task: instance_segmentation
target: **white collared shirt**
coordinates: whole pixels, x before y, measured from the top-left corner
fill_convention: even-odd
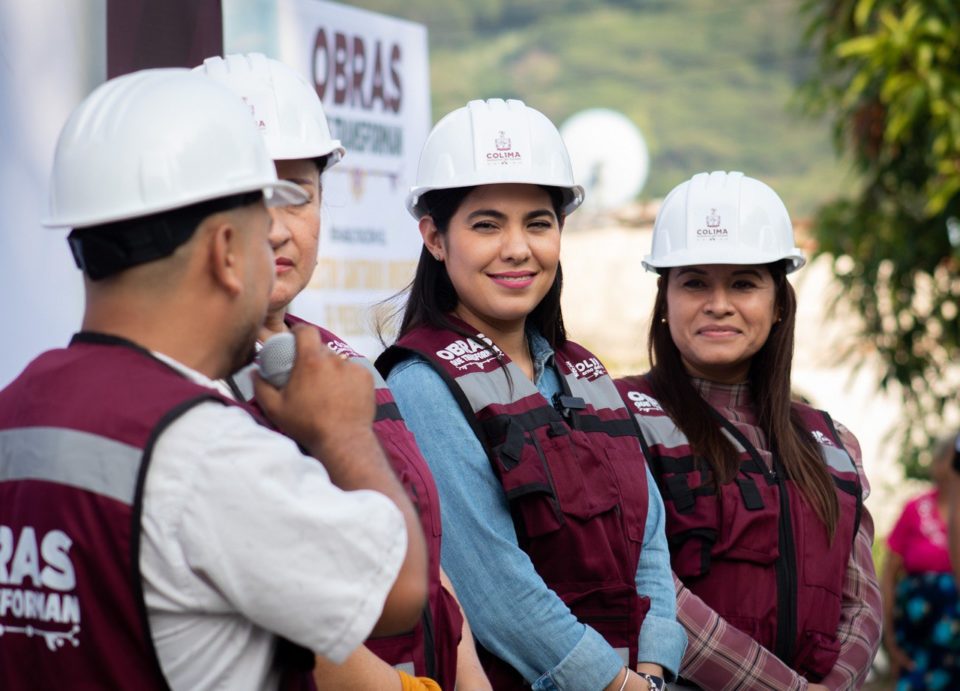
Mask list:
[[[301,453],[293,441],[258,425],[244,410],[212,402],[199,404],[176,420],[158,437],[144,490],[140,565],[152,635],[165,674],[173,689],[277,689],[278,678],[270,670],[278,634],[334,661],[342,661],[369,636],[406,553],[407,538],[401,513],[389,498],[372,491],[344,492],[333,485],[321,463]],[[216,389],[214,382],[162,354],[153,354],[197,383]]]

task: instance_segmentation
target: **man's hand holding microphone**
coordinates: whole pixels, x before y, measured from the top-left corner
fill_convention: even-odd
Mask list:
[[[383,615],[373,633],[384,635],[410,630],[421,615],[427,592],[427,561],[425,541],[416,511],[389,465],[372,428],[376,408],[372,375],[361,366],[341,357],[323,344],[316,329],[300,325],[290,333],[278,334],[267,341],[259,357],[261,371],[254,381],[257,402],[270,420],[323,464],[334,484],[346,491],[373,490],[388,496],[404,514],[408,537],[406,558],[385,605]]]

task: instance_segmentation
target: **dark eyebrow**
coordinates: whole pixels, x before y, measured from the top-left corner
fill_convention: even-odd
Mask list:
[[[468,214],[467,219],[468,221],[480,216],[488,216],[496,218],[498,220],[506,220],[507,215],[498,210],[492,209],[479,209]],[[527,221],[543,216],[555,217],[554,213],[551,209],[545,208],[530,211],[524,216],[524,220]]]
[[[693,267],[680,267],[676,275],[679,276],[687,273],[691,273],[699,275],[705,275],[706,273],[704,270]]]
[[[525,215],[524,220],[527,221],[543,216],[547,216],[551,218],[556,218],[554,211],[551,209],[546,208],[543,208],[532,211]]]
[[[468,214],[467,219],[468,221],[480,216],[491,216],[499,220],[503,220],[506,219],[506,214],[494,209],[479,209]]]

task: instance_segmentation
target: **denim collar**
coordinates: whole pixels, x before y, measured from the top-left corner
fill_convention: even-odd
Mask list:
[[[548,365],[553,365],[554,351],[547,340],[537,331],[529,328],[526,333],[533,362],[534,372],[534,383],[538,384],[545,369]]]

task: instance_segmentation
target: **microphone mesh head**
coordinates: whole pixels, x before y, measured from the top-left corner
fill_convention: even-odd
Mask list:
[[[257,358],[262,376],[276,388],[281,388],[287,384],[295,358],[296,347],[294,334],[287,332],[272,335],[264,344]]]

